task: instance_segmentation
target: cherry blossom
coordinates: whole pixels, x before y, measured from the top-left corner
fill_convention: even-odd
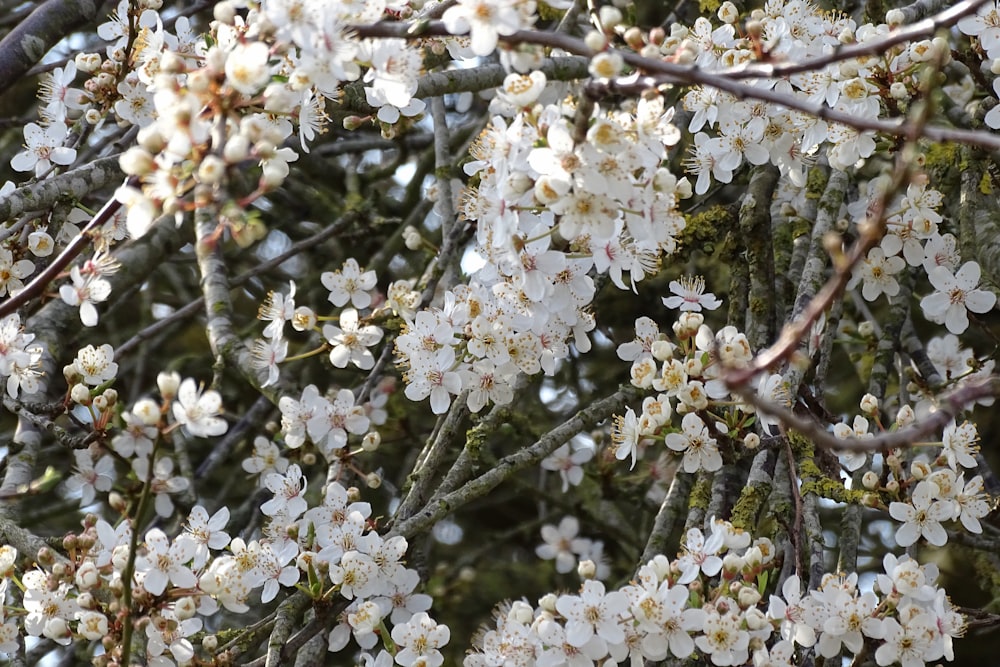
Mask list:
[[[208,437],[220,435],[226,432],[228,426],[224,419],[218,416],[222,409],[221,396],[214,390],[204,391],[196,385],[194,379],[188,378],[181,383],[173,407],[174,418],[193,436],[200,437]]]
[[[905,547],[914,544],[920,537],[924,537],[931,545],[942,546],[947,542],[947,534],[940,523],[951,518],[951,510],[948,503],[934,498],[938,489],[932,482],[920,481],[913,492],[909,503],[899,502],[892,502],[889,507],[890,516],[904,523],[897,529],[895,538],[898,545]]]
[[[954,274],[945,266],[936,266],[927,273],[935,292],[921,299],[920,305],[927,318],[933,322],[945,325],[952,334],[961,334],[969,327],[968,312],[985,313],[991,310],[996,303],[997,298],[995,294],[978,288],[981,274],[979,265],[974,262],[967,262]]]
[[[54,165],[66,166],[72,164],[76,159],[77,153],[75,149],[63,146],[68,136],[67,126],[61,122],[56,122],[44,128],[35,123],[26,124],[24,130],[25,150],[15,155],[11,162],[11,167],[17,171],[34,171],[35,177],[40,177]]]

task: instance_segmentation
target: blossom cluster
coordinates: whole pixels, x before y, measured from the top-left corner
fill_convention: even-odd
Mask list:
[[[938,574],[935,565],[921,565],[907,556],[887,556],[871,590],[860,588],[857,574],[828,574],[810,591],[796,573],[776,582],[776,590],[768,596],[766,582],[778,572],[773,545],[765,538],[756,539],[726,522],[711,520],[709,535],[694,527],[686,532],[680,556],[671,560],[661,554],[639,568],[634,581],[614,591],[595,579],[586,579],[577,594],[547,594],[534,606],[518,600],[498,613],[495,627],[486,631],[476,651],[465,658],[466,667],[482,667],[507,664],[554,665],[601,665],[688,658],[696,654],[716,666],[748,664],[793,667],[809,648],[829,660],[846,651],[856,655],[869,647],[879,665],[921,666],[942,659],[953,660],[952,640],[964,633],[965,621],[935,582]]]
[[[189,662],[196,656],[191,637],[203,629],[205,620],[223,608],[236,613],[247,613],[250,596],[257,590],[262,604],[273,600],[282,587],[293,587],[303,579],[314,598],[345,600],[337,626],[328,634],[329,651],[340,652],[351,639],[377,664],[391,653],[398,665],[422,664],[438,667],[444,662],[440,650],[449,640],[450,631],[427,614],[432,598],[416,591],[420,576],[402,563],[408,545],[404,537],[381,537],[374,529],[370,504],[356,500],[356,493],[335,482],[327,485],[321,505],[310,508],[302,496],[305,486],[299,466],[293,464],[284,475],[272,472],[266,480],[275,497],[260,508],[270,520],[261,539],[245,540],[225,533],[230,511],[224,507],[211,516],[201,505],[193,508],[181,533],[172,539],[159,528],[150,528],[136,544],[136,557],[132,560],[132,523],[125,518],[116,527],[91,515],[80,534],[65,538],[74,560],[53,564],[40,556],[41,566],[12,579],[18,554],[11,546],[0,549],[4,575],[0,599],[6,605],[11,580],[19,586],[25,614],[0,618],[0,650],[9,651],[18,632],[68,645],[73,639],[100,640],[110,652],[120,651],[124,623],[114,611],[124,587],[131,589],[130,619],[144,619],[147,661],[163,667]],[[390,622],[392,642],[382,640]],[[201,639],[204,651],[216,642]]]

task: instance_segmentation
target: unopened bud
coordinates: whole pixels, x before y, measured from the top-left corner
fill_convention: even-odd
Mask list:
[[[75,384],[70,391],[70,396],[73,401],[81,405],[90,405],[92,399],[89,388],[83,384]]]
[[[379,432],[375,431],[367,432],[362,440],[362,449],[369,452],[376,451],[380,445],[381,439]]]
[[[548,593],[538,600],[538,605],[543,610],[552,613],[556,613],[556,604],[558,599],[556,595],[552,593]]]
[[[874,490],[878,488],[879,484],[879,475],[873,471],[867,471],[862,478],[862,484],[865,489]]]
[[[932,473],[930,466],[926,462],[919,460],[912,462],[910,472],[914,479],[922,480]]]
[[[655,340],[651,347],[651,353],[656,360],[661,362],[673,358],[676,347],[673,343],[663,340]]]
[[[732,24],[736,22],[739,18],[739,11],[733,3],[727,0],[728,1],[722,3],[717,13],[719,19],[725,23]]]
[[[607,40],[604,35],[596,31],[590,31],[584,38],[585,45],[590,49],[594,51],[602,51],[607,45]]]
[[[180,374],[173,372],[160,372],[157,377],[157,386],[162,397],[166,400],[170,400],[174,398],[181,382]]]
[[[899,410],[896,417],[896,423],[899,428],[902,428],[912,423],[915,419],[915,414],[912,407],[909,405],[902,405]]]
[[[357,130],[370,120],[371,118],[354,115],[350,115],[343,118],[342,124],[344,129],[350,131]]]
[[[891,9],[886,13],[885,22],[890,29],[901,26],[906,20],[904,12],[899,9]]]
[[[753,450],[760,446],[761,440],[758,434],[754,433],[748,433],[743,440],[744,446],[751,450]]]
[[[622,22],[623,18],[622,12],[618,8],[611,5],[604,5],[600,7],[598,14],[601,24],[606,31],[611,31]]]
[[[593,579],[596,575],[596,564],[591,560],[587,559],[579,562],[577,569],[578,575],[585,580]]]
[[[761,595],[755,587],[751,586],[744,586],[739,590],[738,597],[738,602],[741,608],[746,609],[753,607],[761,600]]]

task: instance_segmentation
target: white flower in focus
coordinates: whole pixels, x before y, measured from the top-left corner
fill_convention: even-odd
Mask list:
[[[631,457],[630,469],[634,468],[636,462],[638,445],[640,434],[638,419],[632,408],[628,408],[624,416],[614,415],[610,438],[616,447],[615,456],[619,461]]]
[[[722,303],[713,293],[705,293],[705,282],[702,276],[683,277],[678,281],[670,281],[669,287],[674,296],[662,298],[663,305],[672,309],[678,308],[682,311],[694,311],[699,312],[704,308],[708,310],[716,310]]]
[[[391,638],[399,646],[404,648],[396,656],[396,662],[403,667],[412,667],[416,665],[423,667],[440,667],[444,661],[443,656],[438,649],[447,644],[450,638],[450,631],[447,626],[438,624],[424,612],[419,612],[412,617],[407,624],[397,625],[392,629]]]
[[[64,122],[69,109],[80,110],[86,107],[84,90],[71,88],[77,74],[76,63],[71,59],[64,68],[58,67],[50,72],[43,75],[39,87],[39,98],[44,105],[39,112],[40,116],[47,122],[53,123]]]
[[[225,548],[230,543],[230,537],[224,530],[231,514],[225,505],[210,517],[206,509],[197,504],[190,513],[185,528],[185,534],[190,536],[196,545],[193,567],[199,569],[207,563],[210,553],[209,549],[218,551]]]
[[[49,574],[39,569],[27,571],[21,580],[24,586],[23,606],[28,615],[24,619],[24,629],[27,634],[35,637],[44,636],[64,646],[68,646],[72,639],[67,622],[74,619],[81,609],[74,599],[68,595],[69,587],[65,582],[53,591],[48,585]]]
[[[455,363],[455,350],[451,347],[443,347],[430,357],[411,358],[411,369],[407,374],[408,383],[404,391],[405,396],[412,401],[419,401],[429,396],[432,412],[437,415],[447,411],[451,401],[451,396],[461,393],[463,387],[461,375],[453,370]]]
[[[55,247],[55,242],[47,232],[38,230],[30,233],[28,239],[28,247],[32,254],[38,257],[47,257],[51,255]]]
[[[695,580],[702,571],[707,577],[712,577],[719,573],[722,567],[722,559],[717,555],[724,545],[725,537],[722,531],[713,531],[706,541],[700,529],[693,528],[688,531],[684,542],[682,555],[678,559],[677,563],[682,575],[677,579],[677,584],[688,584]]]
[[[786,579],[782,586],[781,596],[771,595],[768,611],[768,616],[772,619],[780,621],[780,636],[785,640],[791,641],[801,646],[810,647],[814,645],[816,641],[815,629],[805,620],[803,599],[801,593],[801,584],[797,575],[792,575]]]
[[[114,362],[114,350],[110,344],[104,344],[97,348],[89,345],[79,351],[77,356],[72,365],[82,377],[82,381],[87,385],[98,386],[115,378],[118,370],[118,364]]]
[[[899,293],[899,285],[894,276],[905,268],[906,264],[904,260],[897,256],[887,257],[881,247],[870,249],[866,259],[857,266],[850,282],[847,288],[853,289],[859,281],[863,282],[862,295],[866,301],[874,301],[883,293],[890,297],[895,296]]]
[[[266,387],[276,384],[280,376],[279,364],[286,360],[288,348],[288,341],[279,335],[272,338],[258,339],[254,340],[251,349],[251,358],[250,365],[254,368],[267,371],[267,377],[260,387]]]
[[[907,547],[915,543],[922,536],[933,546],[943,546],[947,541],[947,534],[940,522],[952,519],[951,503],[934,499],[938,489],[936,485],[927,481],[920,481],[913,492],[910,503],[892,502],[889,507],[889,515],[904,524],[896,530],[895,540],[900,547]]]
[[[272,516],[280,512],[285,512],[295,519],[308,509],[308,502],[303,498],[306,488],[306,481],[298,465],[294,464],[289,466],[285,474],[271,473],[265,479],[265,485],[275,496],[261,506],[261,512],[267,516]]]
[[[372,271],[362,272],[357,261],[353,258],[349,258],[344,264],[341,270],[334,272],[324,272],[321,276],[321,283],[330,291],[329,300],[334,306],[341,307],[350,301],[355,308],[360,309],[368,308],[372,300],[370,293],[375,287],[377,282],[376,272]]]
[[[959,489],[955,495],[953,502],[956,509],[957,517],[968,531],[978,534],[983,532],[979,519],[983,518],[991,512],[991,507],[987,501],[989,497],[983,492],[984,484],[982,476],[977,475],[962,487],[962,476],[958,477],[957,485]]]
[[[188,618],[182,621],[177,619],[172,611],[168,609],[161,614],[153,614],[150,623],[146,625],[147,645],[147,652],[152,658],[149,662],[150,666],[160,667],[175,664],[168,658],[163,657],[164,653],[169,651],[170,656],[180,664],[189,664],[195,654],[193,646],[188,637],[202,630],[203,623],[200,618]]]
[[[925,658],[930,648],[930,638],[934,637],[935,633],[929,616],[925,614],[920,614],[902,626],[897,619],[890,617],[883,619],[883,639],[885,643],[876,649],[875,658],[878,665],[883,666],[893,665],[899,663],[904,667],[923,667],[926,663]]]
[[[104,302],[110,296],[111,286],[108,281],[94,275],[83,276],[78,266],[74,266],[71,270],[70,274],[72,285],[61,285],[60,290],[60,296],[67,305],[80,308],[80,317],[83,324],[89,327],[97,326],[98,321],[98,314],[94,303]]]
[[[967,421],[958,426],[953,421],[945,428],[942,437],[942,450],[951,469],[957,472],[959,467],[972,469],[978,466],[975,456],[979,449],[977,443],[979,439],[976,424]]]
[[[51,168],[53,164],[65,166],[73,163],[76,159],[77,150],[62,145],[68,135],[67,127],[61,121],[44,128],[35,123],[29,123],[24,127],[25,149],[18,153],[12,158],[10,164],[13,169],[21,172],[34,170],[35,176],[39,177]]]
[[[674,451],[683,452],[683,467],[685,472],[692,473],[702,469],[710,472],[718,470],[722,467],[723,461],[718,449],[716,440],[710,436],[708,429],[699,416],[692,411],[684,415],[682,422],[682,433],[668,433],[665,438],[665,444]]]
[[[358,312],[352,308],[348,308],[342,311],[339,320],[340,326],[328,325],[323,326],[323,335],[332,346],[329,356],[331,363],[338,368],[345,368],[349,362],[363,370],[371,369],[374,365],[374,356],[368,348],[382,340],[383,334],[381,329],[373,325],[360,326]]]
[[[579,596],[571,595],[561,596],[556,603],[556,608],[566,619],[566,641],[573,646],[582,647],[596,635],[610,644],[620,644],[625,638],[623,626],[625,614],[628,608],[628,600],[624,593],[617,591],[606,593],[604,584],[599,581],[587,580],[583,585]]]
[[[852,425],[841,423],[834,425],[833,430],[834,436],[838,439],[844,440],[852,438],[862,440],[872,439],[875,435],[869,432],[869,423],[867,419],[859,415],[854,418]],[[840,454],[844,457],[844,465],[848,470],[852,472],[863,466],[867,459],[867,454],[863,451],[848,451]]]
[[[14,260],[13,253],[7,247],[0,247],[0,297],[10,292],[11,296],[24,289],[23,280],[31,275],[35,269],[34,263],[27,259]]]
[[[250,457],[243,460],[242,467],[247,473],[260,475],[259,484],[263,485],[266,475],[272,473],[285,473],[289,464],[288,459],[282,456],[280,448],[269,439],[263,436],[257,436],[254,441],[254,450]]]
[[[720,614],[712,610],[707,614],[703,629],[704,634],[697,637],[694,642],[702,652],[711,656],[712,663],[719,666],[742,665],[746,662],[749,656],[748,649],[750,637],[749,633],[741,627],[741,618],[733,613]],[[732,608],[739,608],[734,604]]]
[[[155,528],[146,533],[145,542],[147,549],[146,555],[138,559],[136,566],[137,571],[144,572],[143,587],[154,596],[162,594],[166,588],[168,581],[178,588],[190,588],[197,585],[198,579],[186,565],[195,556],[196,544],[190,537],[182,535],[171,544],[167,535],[160,530]]]
[[[208,437],[221,435],[226,432],[228,426],[224,419],[217,416],[222,412],[221,396],[214,389],[203,392],[196,385],[194,379],[186,378],[179,387],[176,399],[173,405],[173,414],[178,423],[182,424],[186,431],[196,437]]]
[[[920,305],[927,319],[938,324],[944,324],[952,334],[961,334],[969,327],[968,310],[977,313],[986,313],[995,306],[997,298],[995,294],[978,288],[981,272],[979,264],[971,261],[966,263],[953,275],[949,269],[943,266],[937,266],[928,272],[929,280],[937,291],[921,299]]]

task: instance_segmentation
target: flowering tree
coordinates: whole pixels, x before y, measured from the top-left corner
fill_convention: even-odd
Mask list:
[[[602,665],[920,665],[970,656],[955,639],[998,620],[965,589],[949,598],[939,564],[960,556],[976,570],[980,596],[998,597],[998,531],[987,521],[999,483],[979,447],[978,406],[995,400],[993,312],[1000,275],[995,155],[1000,146],[1000,4],[975,0],[823,9],[804,1],[603,4],[570,0],[229,0],[197,3],[123,0],[99,16],[91,3],[5,3],[0,74],[4,158],[9,178],[0,191],[0,359],[7,437],[0,495],[0,649],[22,665],[49,655],[101,665]]]

